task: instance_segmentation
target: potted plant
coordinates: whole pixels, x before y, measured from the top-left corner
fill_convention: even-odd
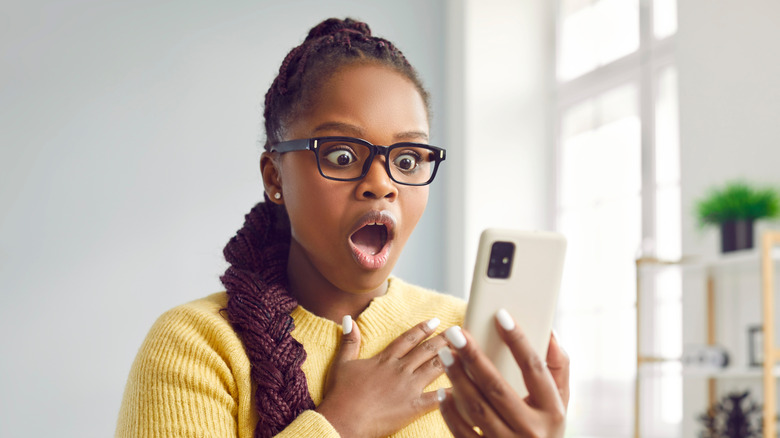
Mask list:
[[[780,216],[780,196],[777,191],[771,188],[756,188],[743,181],[732,181],[727,183],[721,188],[714,188],[703,198],[696,203],[696,209],[699,225],[703,227],[709,225],[719,225],[721,233],[721,248],[723,253],[739,250],[753,248],[753,222],[759,219],[772,219]]]

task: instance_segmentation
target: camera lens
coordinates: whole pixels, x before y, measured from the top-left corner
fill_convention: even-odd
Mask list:
[[[489,278],[493,278],[504,279],[510,276],[515,246],[512,242],[498,241],[493,243],[489,260],[489,264],[487,274]]]

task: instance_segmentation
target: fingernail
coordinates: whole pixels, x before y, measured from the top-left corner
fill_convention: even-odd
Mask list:
[[[427,321],[426,325],[429,330],[433,330],[439,326],[440,322],[441,321],[437,318],[435,317]]]
[[[437,391],[437,398],[440,403],[444,401],[446,397],[446,392],[444,388],[439,388]]]
[[[513,319],[507,310],[503,308],[497,311],[496,316],[499,323],[504,330],[509,331],[513,330],[515,327],[515,323]]]
[[[554,329],[551,330],[551,331],[556,343],[558,344],[559,348],[563,349],[563,345],[562,347],[561,342],[558,332]]]
[[[345,315],[342,320],[342,324],[343,334],[346,335],[350,334],[352,330],[352,319],[350,315]]]
[[[445,335],[448,340],[452,343],[455,348],[460,349],[466,345],[467,341],[461,330],[460,326],[454,326],[449,328],[445,331]]]
[[[438,351],[438,355],[445,367],[447,367],[451,366],[454,362],[454,358],[449,348],[447,347],[443,347]]]

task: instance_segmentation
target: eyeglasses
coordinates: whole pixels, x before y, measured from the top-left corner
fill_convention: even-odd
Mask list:
[[[440,162],[445,159],[446,153],[444,149],[425,144],[408,142],[398,143],[388,146],[379,146],[358,138],[330,136],[284,141],[272,146],[270,151],[282,153],[295,151],[310,150],[315,154],[321,175],[328,179],[340,181],[355,181],[364,178],[368,172],[376,155],[385,156],[385,168],[391,180],[401,185],[420,186],[429,184],[433,181]]]

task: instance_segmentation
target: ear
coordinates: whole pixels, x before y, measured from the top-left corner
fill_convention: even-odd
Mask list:
[[[281,174],[279,167],[279,160],[275,158],[270,152],[265,152],[261,155],[260,168],[263,181],[264,187],[269,199],[273,202],[280,205],[284,203],[282,196]]]

